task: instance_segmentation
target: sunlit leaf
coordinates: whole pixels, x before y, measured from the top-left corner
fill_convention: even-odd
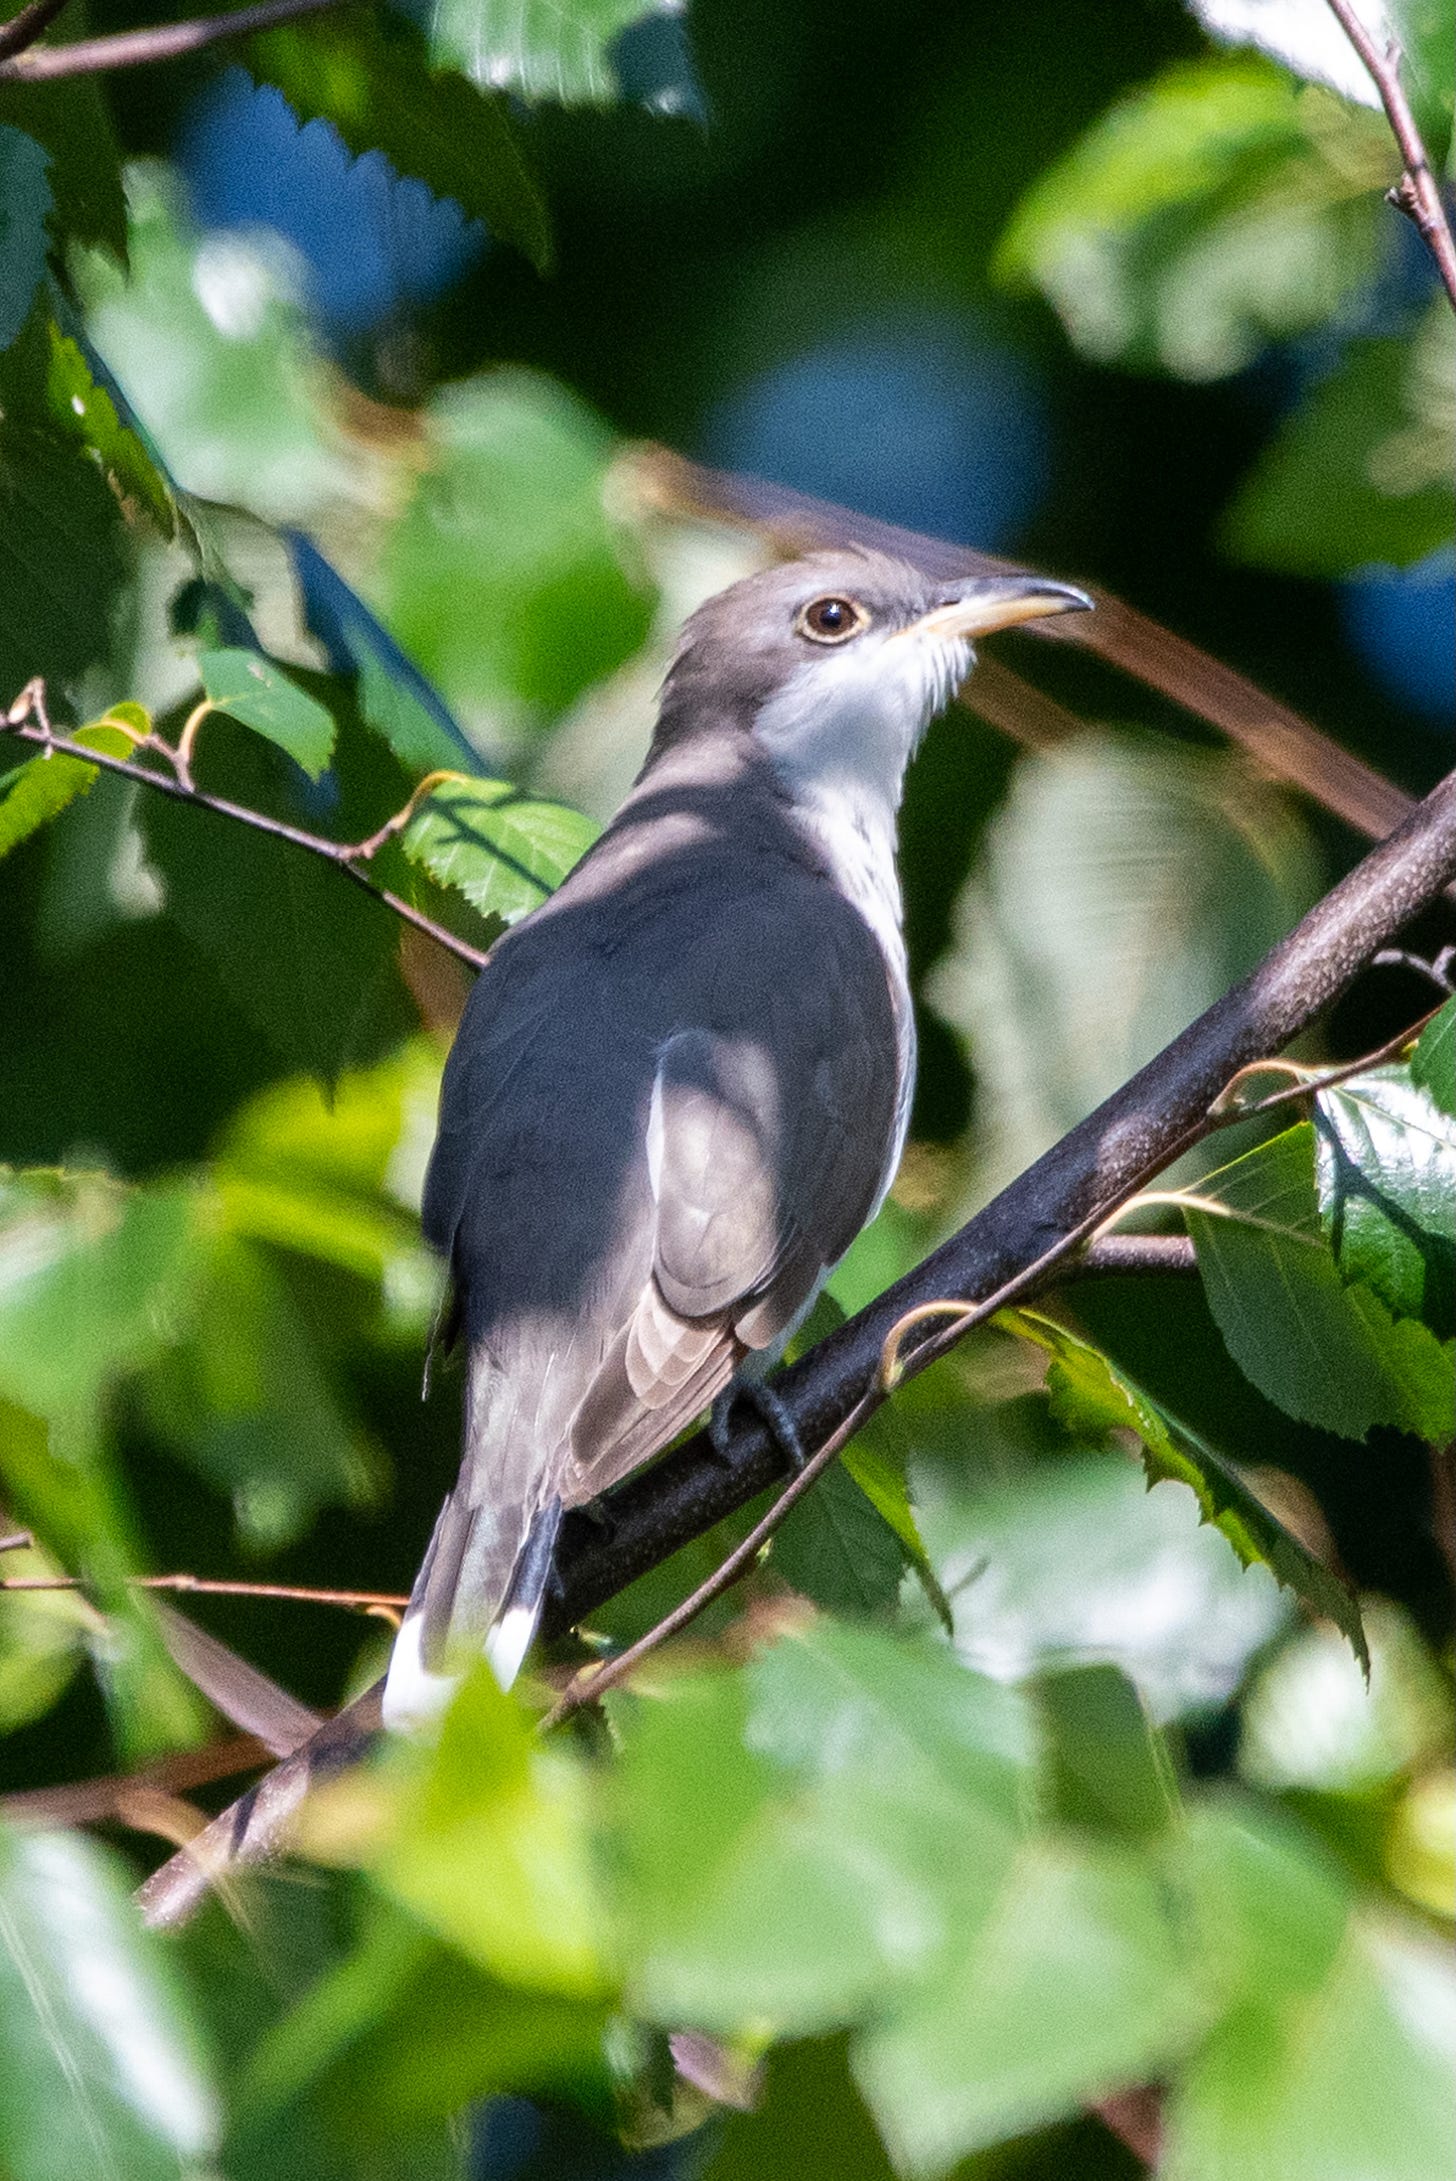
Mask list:
[[[565,805],[534,800],[504,782],[454,776],[439,783],[424,800],[402,836],[405,852],[441,883],[457,889],[480,912],[513,923],[546,899],[595,839],[598,830],[593,821]]]
[[[109,390],[98,382],[80,345],[53,323],[47,327],[48,355],[45,390],[47,411],[54,425],[86,446],[126,500],[145,508],[165,537],[172,537],[176,526],[176,507],[170,485],[136,432],[121,419]]]
[[[1343,1278],[1366,1283],[1396,1316],[1420,1317],[1441,1337],[1456,1332],[1456,1119],[1442,1110],[1402,1067],[1389,1067],[1352,1079],[1319,1094],[1315,1124],[1315,1169],[1321,1216]]]
[[[383,550],[379,602],[394,634],[471,728],[493,740],[501,729],[532,724],[563,709],[592,682],[615,669],[638,648],[648,629],[650,601],[626,573],[602,493],[612,442],[596,418],[558,385],[521,371],[497,371],[433,395],[426,409],[430,463]]]
[[[454,199],[469,218],[483,221],[494,235],[522,250],[542,270],[551,256],[547,211],[512,129],[505,100],[480,89],[452,70],[432,70],[410,32],[360,15],[280,28],[252,38],[246,52],[250,74],[278,88],[301,122],[320,118],[332,124],[352,153],[382,152],[400,174],[420,180],[439,197]]]
[[[977,1204],[1021,1171],[1257,964],[1319,894],[1318,872],[1309,835],[1287,805],[1230,757],[1106,731],[1090,732],[1018,761],[1009,795],[992,822],[984,854],[957,906],[954,944],[928,980],[929,999],[964,1038],[977,1083],[974,1195]]]
[[[1450,340],[1450,311],[1442,297],[1412,340],[1383,336],[1351,342],[1337,368],[1291,413],[1247,477],[1225,518],[1224,537],[1231,553],[1257,565],[1308,576],[1343,575],[1377,562],[1409,567],[1449,541],[1453,531],[1452,471],[1456,463],[1456,353]]]
[[[1348,1587],[1304,1546],[1253,1493],[1231,1465],[1148,1396],[1138,1385],[1081,1337],[1035,1311],[1008,1312],[1005,1322],[1023,1337],[1032,1340],[1052,1357],[1047,1383],[1054,1411],[1069,1431],[1097,1439],[1114,1430],[1131,1430],[1140,1442],[1149,1485],[1171,1480],[1187,1484],[1197,1496],[1201,1518],[1220,1530],[1246,1567],[1264,1563],[1282,1584],[1340,1627],[1362,1661],[1367,1658],[1358,1604]]]
[[[217,2103],[188,2010],[158,1943],[144,1931],[128,1898],[126,1877],[105,1850],[76,1834],[0,1831],[0,2157],[13,2181],[72,2181],[84,2174],[126,2175],[126,2181],[173,2181],[208,2170],[220,2131]]]
[[[199,1247],[196,1193],[184,1185],[132,1190],[102,1175],[0,1169],[0,1394],[43,1416],[89,1409],[108,1380],[153,1358],[177,1336],[190,1305]]]
[[[200,241],[188,228],[174,175],[158,165],[129,168],[132,275],[125,281],[114,265],[94,256],[77,268],[91,336],[181,488],[208,500],[240,505],[272,521],[314,521],[325,506],[354,505],[356,469],[326,417],[322,368],[308,339],[284,259],[257,237],[221,233]]]
[[[1375,1424],[1395,1425],[1443,1446],[1453,1433],[1452,1354],[1423,1323],[1411,1318],[1395,1319],[1371,1287],[1344,1281],[1322,1230],[1315,1187],[1315,1140],[1312,1125],[1304,1122],[1208,1178],[1199,1192],[1211,1205],[1185,1209],[1209,1303],[1233,1358],[1265,1396],[1294,1416],[1353,1438],[1363,1438]]]
[[[144,1389],[148,1417],[176,1454],[232,1500],[241,1535],[255,1547],[274,1548],[295,1538],[321,1506],[368,1504],[377,1484],[378,1460],[349,1426],[307,1328],[285,1285],[262,1251],[232,1237],[214,1244],[198,1293],[189,1337],[150,1373]]]
[[[98,777],[98,769],[75,757],[40,754],[0,776],[0,857],[63,811],[80,794],[84,794]],[[70,738],[113,757],[128,757],[134,747],[128,735],[101,722],[76,731]]]
[[[606,1963],[604,1905],[590,1840],[586,1777],[568,1749],[541,1745],[516,1700],[501,1690],[484,1661],[455,1693],[434,1749],[399,1752],[389,1772],[343,1780],[319,1806],[303,1835],[305,1846],[322,1860],[364,1867],[417,1917],[471,1961],[507,1984],[589,2000],[603,1997],[612,1987]]]
[[[311,779],[318,779],[328,764],[334,746],[335,726],[328,711],[293,682],[276,662],[258,653],[232,648],[202,653],[197,664],[209,704],[271,740],[299,763]]]
[[[1202,1942],[1204,1971],[1224,1998],[1223,2018],[1173,2088],[1167,2112],[1168,2138],[1160,2168],[1173,2181],[1201,2181],[1210,2173],[1276,2172],[1282,2181],[1426,2181],[1449,2165],[1456,2141],[1448,2084],[1456,2053],[1456,1982],[1449,1962],[1425,1934],[1356,1909],[1350,1884],[1316,1844],[1267,1812],[1245,1805],[1205,1811],[1191,1828],[1182,1867]]]
[[[611,50],[621,33],[648,15],[675,12],[671,0],[431,0],[428,19],[432,48],[484,87],[567,103],[607,103],[621,95],[621,87]]]
[[[1192,2042],[1200,2015],[1165,1892],[1150,1864],[1130,1850],[1043,1842],[1027,1845],[1007,1872],[990,1917],[940,1981],[926,1987],[856,2047],[855,2074],[902,2173],[938,2175],[967,2153],[1073,2111],[1084,2101],[1159,2075]]]
[[[1253,56],[1217,56],[1178,64],[1119,102],[1035,183],[1019,208],[1001,246],[999,267],[1006,276],[1041,287],[1079,348],[1099,361],[1165,369],[1191,379],[1216,378],[1247,365],[1266,342],[1324,321],[1370,274],[1379,217],[1377,192],[1390,164],[1384,123],[1300,90],[1276,68]],[[1368,190],[1351,187],[1351,174],[1368,170]]]
[[[87,1630],[98,1620],[93,1606],[74,1592],[60,1590],[0,1595],[0,1734],[8,1734],[47,1712],[68,1684],[85,1655]],[[0,1564],[4,1580],[55,1578],[61,1571],[52,1558],[33,1547],[6,1551]]]

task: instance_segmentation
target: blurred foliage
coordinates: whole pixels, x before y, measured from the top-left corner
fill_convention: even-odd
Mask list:
[[[1393,1053],[1169,1175],[1140,1209],[1193,1235],[1199,1276],[1090,1283],[988,1329],[907,1387],[777,1535],[749,1579],[591,1718],[542,1740],[545,1679],[507,1698],[484,1672],[463,1687],[434,1747],[390,1747],[309,1802],[293,1871],[245,1879],[173,1938],[148,1936],[126,1901],[140,1842],[183,1838],[197,1815],[165,1771],[113,1794],[110,1843],[70,1825],[69,1783],[195,1752],[228,1730],[175,1664],[143,1572],[406,1590],[457,1456],[455,1398],[418,1392],[441,1282],[417,1225],[441,1062],[467,978],[325,859],[106,772],[180,738],[201,789],[370,856],[355,866],[477,949],[542,899],[587,848],[644,749],[654,691],[683,613],[757,559],[755,540],[651,510],[621,454],[629,432],[705,448],[785,370],[878,357],[937,325],[927,384],[981,354],[990,388],[1031,389],[1015,427],[989,417],[988,451],[1033,433],[1050,490],[1015,550],[1119,585],[1306,708],[1408,786],[1430,779],[1438,753],[1342,649],[1325,578],[1451,549],[1452,327],[1423,260],[1381,199],[1395,151],[1321,0],[1197,0],[1220,51],[1181,12],[834,3],[440,0],[403,12],[324,13],[248,40],[244,65],[358,160],[460,204],[479,247],[451,292],[329,347],[305,265],[267,226],[200,232],[175,147],[220,58],[0,90],[0,699],[36,678],[85,755],[5,748],[0,783],[0,1572],[25,1584],[0,1592],[4,1787],[50,1798],[0,1806],[0,2173],[271,2181],[451,2181],[459,2175],[1123,2181],[1139,2164],[1097,2115],[1157,2083],[1170,2181],[1434,2181],[1450,2169],[1456,1806],[1451,1787],[1451,1379],[1456,1266],[1456,1001],[1400,1046],[1434,991],[1387,969],[1339,1011],[1331,1049]],[[1044,675],[1086,724],[1052,746],[1012,750],[963,714],[937,725],[910,780],[902,839],[923,1062],[912,1143],[895,1194],[837,1272],[805,1339],[874,1297],[1249,969],[1356,853],[1350,841],[1159,707],[1058,651]],[[190,1599],[199,1619],[309,1703],[330,1707],[381,1669],[380,1629],[305,1603]],[[585,1644],[637,1637],[745,1533],[750,1509],[601,1608]],[[1449,9],[1391,0],[1436,163],[1450,156]],[[802,459],[809,484],[856,473],[841,421],[889,397],[830,376]],[[892,420],[919,476],[951,470],[935,403]],[[136,27],[130,0],[72,1],[52,37]]]

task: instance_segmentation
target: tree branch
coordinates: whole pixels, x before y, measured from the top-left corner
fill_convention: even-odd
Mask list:
[[[36,82],[104,72],[176,58],[231,37],[246,35],[333,7],[339,0],[263,0],[263,4],[242,8],[228,14],[154,26],[26,52],[5,45],[0,33],[0,50],[16,57],[0,59],[0,81]],[[49,7],[49,18],[58,12],[63,0],[34,0],[34,8]]]
[[[0,718],[0,733],[31,744],[45,753],[69,757],[233,821],[324,858],[408,924],[476,970],[484,964],[485,954],[368,876],[360,866],[389,838],[394,819],[366,842],[344,845],[199,789],[193,785],[182,753],[159,741],[152,741],[174,764],[174,773],[164,774],[132,760],[115,758],[54,730],[34,696],[35,684],[25,693],[36,716],[28,719],[19,699],[7,718]]]
[[[24,51],[36,41],[62,11],[68,0],[30,0],[0,29],[0,61]]]
[[[1214,1125],[1217,1098],[1237,1071],[1295,1039],[1456,876],[1456,776],[1454,772],[1245,979],[913,1272],[774,1381],[806,1445],[822,1448],[876,1384],[886,1340],[908,1312],[934,1300],[983,1298],[1095,1227]],[[546,1633],[558,1634],[783,1477],[784,1458],[769,1432],[741,1404],[723,1457],[702,1432],[610,1495],[611,1526],[604,1531],[577,1512],[566,1517],[560,1548],[561,1590],[547,1609]],[[138,1896],[150,1923],[167,1926],[186,1919],[217,1874],[280,1853],[289,1822],[311,1786],[356,1760],[380,1726],[379,1684],[347,1708],[151,1877]],[[919,1370],[954,1336],[932,1332],[908,1353],[907,1369]]]
[[[1452,305],[1456,310],[1456,245],[1422,136],[1399,77],[1400,49],[1394,43],[1382,52],[1350,0],[1327,0],[1330,7],[1376,86],[1405,168],[1401,180],[1388,194],[1389,201],[1409,217],[1427,245]]]

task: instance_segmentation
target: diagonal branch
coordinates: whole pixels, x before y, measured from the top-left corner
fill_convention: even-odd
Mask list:
[[[822,1448],[876,1383],[886,1339],[908,1312],[934,1300],[984,1298],[1095,1227],[1214,1125],[1217,1098],[1237,1071],[1287,1045],[1353,984],[1374,956],[1456,878],[1456,776],[1454,772],[1245,979],[920,1266],[774,1381],[806,1445]],[[702,1432],[611,1494],[608,1531],[575,1513],[562,1525],[560,1593],[548,1609],[547,1634],[560,1633],[783,1477],[783,1456],[767,1429],[740,1409],[723,1457]],[[280,1853],[290,1821],[312,1785],[356,1761],[380,1726],[378,1684],[269,1774],[149,1880],[139,1895],[149,1921],[162,1926],[186,1920],[219,1874]],[[906,1367],[917,1371],[954,1336],[941,1331],[908,1350]]]
[[[6,46],[0,32],[0,53],[15,57],[0,59],[0,81],[36,82],[105,72],[180,57],[226,39],[259,31],[332,7],[338,0],[264,0],[259,4],[217,16],[164,24],[23,52],[15,45]],[[65,0],[35,0],[23,15],[49,9],[42,22],[21,42],[27,47]]]
[[[1400,182],[1389,193],[1389,201],[1409,217],[1427,245],[1452,305],[1456,309],[1456,248],[1439,187],[1430,164],[1429,155],[1400,78],[1400,48],[1393,43],[1382,51],[1350,0],[1327,0],[1330,7],[1376,86],[1405,168]]]
[[[28,4],[0,28],[0,61],[25,51],[37,40],[62,11],[68,0],[28,0]]]

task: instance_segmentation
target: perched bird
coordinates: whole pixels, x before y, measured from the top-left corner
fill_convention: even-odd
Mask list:
[[[504,1683],[514,1677],[539,1618],[560,1519],[660,1451],[701,1411],[777,1357],[832,1269],[884,1199],[903,1148],[914,1078],[914,1034],[896,865],[896,820],[906,768],[927,726],[971,669],[976,635],[1091,603],[1072,588],[1023,574],[936,584],[912,566],[874,552],[835,549],[751,576],[706,602],[687,623],[662,691],[657,729],[636,783],[609,828],[550,900],[495,945],[472,993],[443,1078],[439,1130],[424,1192],[424,1231],[449,1263],[466,1358],[462,1470],[440,1515],[395,1646],[384,1700],[386,1721],[404,1727],[437,1713],[462,1671],[484,1651]]]

